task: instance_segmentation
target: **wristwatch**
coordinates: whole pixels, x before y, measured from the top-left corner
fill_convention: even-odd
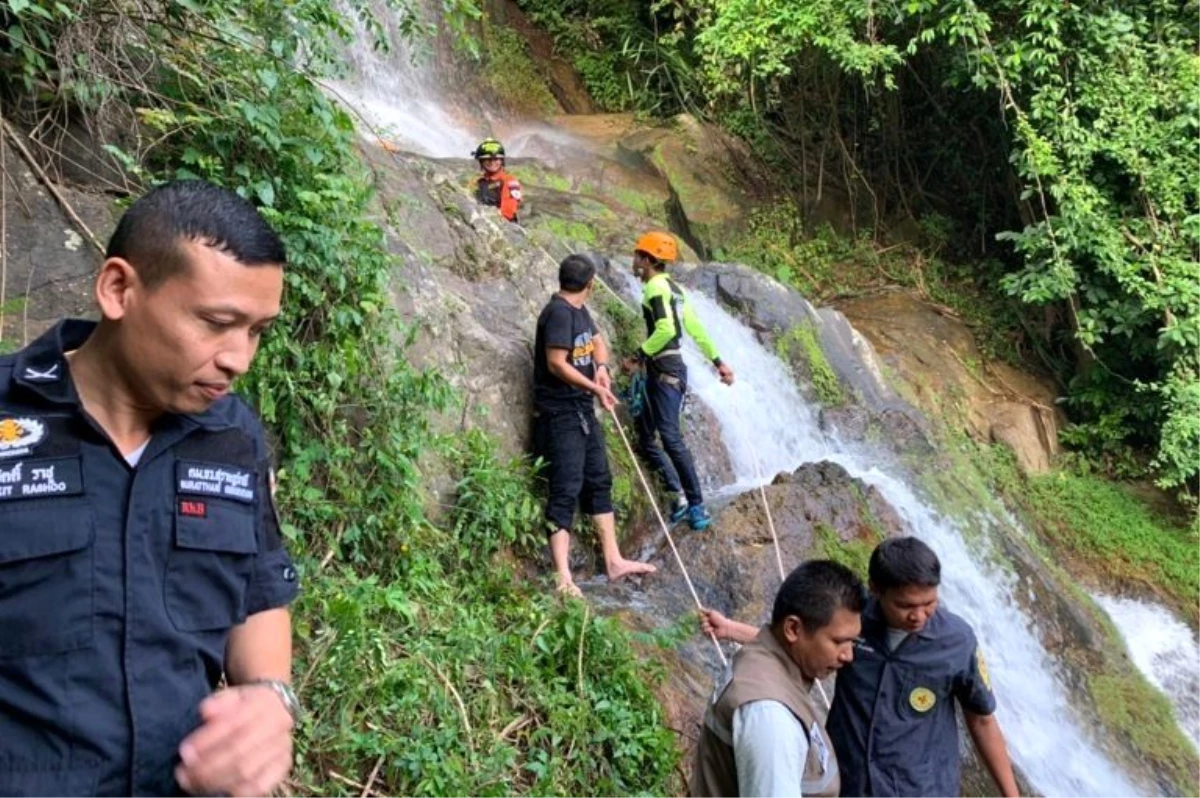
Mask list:
[[[293,723],[299,723],[302,711],[300,703],[294,691],[288,683],[278,679],[261,679],[244,683],[248,685],[261,685],[269,687],[275,692],[293,719]]]

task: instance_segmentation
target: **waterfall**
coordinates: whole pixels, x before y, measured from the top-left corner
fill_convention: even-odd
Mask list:
[[[1130,795],[1140,793],[1098,749],[1071,706],[1055,665],[1014,597],[1015,578],[988,564],[986,557],[970,550],[958,525],[922,501],[905,481],[891,472],[882,453],[843,444],[834,436],[820,431],[814,411],[800,395],[786,365],[758,342],[753,332],[709,298],[694,291],[689,294],[696,311],[724,358],[739,376],[733,388],[721,384],[709,364],[690,342],[684,345],[691,389],[716,415],[736,473],[736,491],[772,479],[776,473],[823,460],[835,461],[853,476],[877,488],[908,525],[910,532],[926,541],[938,554],[943,564],[943,581],[940,592],[945,606],[967,620],[975,630],[989,663],[990,676],[999,702],[997,717],[1005,733],[1012,758],[1037,790],[1045,795]]]
[[[377,136],[403,149],[427,156],[468,158],[477,143],[485,134],[471,125],[463,125],[444,110],[447,106],[427,64],[429,53],[421,51],[399,31],[397,20],[389,17],[386,21],[390,53],[380,53],[371,46],[372,36],[355,16],[356,35],[345,51],[350,73],[349,78],[331,83],[334,95],[356,114],[356,124],[364,136],[373,141]]]
[[[1120,633],[1133,661],[1142,674],[1172,702],[1179,725],[1187,738],[1200,750],[1200,643],[1187,625],[1174,618],[1168,610],[1160,605],[1133,599],[1095,595],[1094,599],[1109,616]]]

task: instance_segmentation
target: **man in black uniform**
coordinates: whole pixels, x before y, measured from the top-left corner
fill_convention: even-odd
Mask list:
[[[296,572],[281,542],[262,427],[252,410],[229,392],[234,380],[247,371],[265,327],[279,314],[285,258],[282,242],[250,204],[230,192],[196,180],[160,186],[128,208],[112,237],[95,283],[101,322],[64,320],[23,350],[0,359],[0,794],[75,795],[267,794],[287,775],[292,763],[291,731],[298,706],[290,689],[291,633],[287,605],[297,593]]]
[[[537,324],[534,360],[535,450],[546,459],[549,495],[545,514],[550,524],[549,544],[559,590],[574,597],[582,594],[571,576],[568,554],[576,504],[590,517],[600,539],[608,578],[613,581],[632,574],[655,572],[655,566],[623,558],[617,544],[611,494],[612,483],[601,424],[595,415],[593,397],[599,398],[606,411],[615,407],[608,368],[609,349],[584,304],[594,284],[599,257],[589,253],[570,255],[559,264],[560,289],[541,312]]]

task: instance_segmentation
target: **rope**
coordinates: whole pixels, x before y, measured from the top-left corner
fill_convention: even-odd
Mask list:
[[[704,610],[673,540],[666,523],[657,505],[652,492],[615,411],[610,409],[610,413],[638,473],[640,479],[679,566],[698,609]],[[759,493],[762,500],[774,546],[777,564],[781,582],[786,579],[777,534],[763,484],[760,464],[756,449],[751,445],[751,452],[759,484]],[[632,310],[630,303],[597,275],[595,280],[613,296]],[[827,711],[831,708],[830,701],[820,681],[814,681]],[[726,658],[715,635],[710,633],[710,638],[714,644],[723,664],[727,664]],[[745,418],[738,407],[738,418]]]
[[[765,512],[773,543],[779,575],[782,583],[786,577],[781,555],[781,551],[768,500],[765,491],[760,461],[755,447],[750,442],[749,447],[754,465],[758,486],[758,490]],[[746,418],[738,401],[737,415],[741,421]],[[746,439],[749,443],[752,439],[748,435]],[[735,402],[737,397],[739,393],[735,391]]]
[[[703,611],[704,607],[700,600],[676,546],[667,524],[659,509],[657,502],[620,421],[616,414],[615,409],[610,408],[609,411],[638,475],[640,480],[682,573],[687,586],[698,609]],[[710,633],[710,637],[723,665],[728,664],[727,659],[715,635]]]
[[[781,555],[781,550],[771,512],[763,483],[760,461],[758,457],[756,448],[750,443],[749,447],[757,476],[759,494],[764,508],[774,547],[778,570],[782,584],[786,577]],[[823,686],[819,680],[813,680],[816,686],[827,711],[831,710],[831,703]],[[737,414],[740,420],[746,418],[739,403]],[[752,439],[747,435],[747,442]]]

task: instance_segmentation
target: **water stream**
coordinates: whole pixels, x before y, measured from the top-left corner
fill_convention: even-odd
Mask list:
[[[986,563],[976,542],[970,550],[957,523],[938,514],[886,465],[887,460],[877,452],[845,444],[820,429],[814,409],[805,402],[785,365],[757,341],[752,332],[707,297],[692,292],[697,311],[722,353],[740,375],[733,389],[720,384],[710,366],[689,343],[685,350],[694,394],[714,411],[732,461],[736,480],[721,492],[738,493],[811,461],[833,460],[863,482],[875,486],[905,521],[912,533],[926,540],[943,559],[943,602],[973,625],[987,655],[1000,706],[998,713],[1013,757],[1037,791],[1047,795],[1133,795],[1141,792],[1099,751],[1071,708],[1056,666],[1013,596],[1013,578]],[[405,148],[431,157],[466,156],[480,134],[466,129],[452,117],[428,78],[413,66],[409,50],[401,43],[390,56],[382,57],[366,46],[366,36],[346,53],[357,76],[334,86],[338,93],[386,137]]]
[[[390,51],[384,54],[371,47],[371,36],[357,20],[355,41],[344,50],[352,77],[331,84],[337,98],[352,110],[361,133],[368,139],[381,138],[405,150],[432,157],[468,157],[483,135],[462,125],[446,111],[447,104],[430,71],[427,54],[419,50],[400,33],[395,20],[387,20]]]
[[[1013,596],[1014,578],[988,563],[975,542],[970,550],[959,527],[920,499],[909,485],[888,470],[885,457],[868,449],[845,444],[819,429],[815,412],[801,396],[785,363],[758,342],[753,331],[704,295],[690,293],[697,312],[722,355],[740,377],[732,388],[721,384],[710,365],[689,341],[685,346],[691,389],[717,416],[737,479],[727,490],[739,492],[807,463],[829,460],[838,463],[853,476],[878,489],[906,523],[911,533],[928,542],[943,562],[942,598],[945,606],[966,619],[975,628],[988,661],[991,679],[999,701],[997,716],[1005,732],[1011,755],[1036,789],[1046,795],[1130,795],[1142,793],[1099,750],[1071,708],[1057,668]]]
[[[1167,696],[1173,705],[1181,730],[1200,750],[1200,642],[1189,627],[1177,619],[1163,606],[1135,599],[1097,595],[1093,597],[1110,617],[1118,629],[1135,664],[1144,676]]]

